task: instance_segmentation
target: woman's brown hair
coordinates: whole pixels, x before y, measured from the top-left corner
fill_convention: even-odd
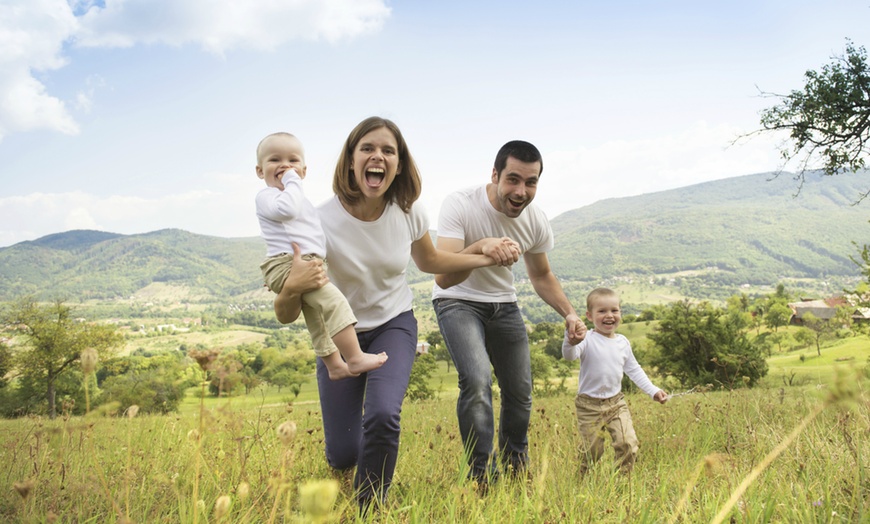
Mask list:
[[[336,165],[333,182],[333,191],[343,203],[350,206],[355,204],[361,200],[362,194],[356,182],[351,165],[354,151],[362,137],[374,130],[386,127],[395,137],[397,144],[397,148],[399,171],[385,194],[386,202],[395,202],[404,212],[408,213],[412,205],[420,196],[422,184],[421,179],[417,166],[397,125],[388,119],[377,117],[369,117],[358,124],[350,133],[344,145]]]

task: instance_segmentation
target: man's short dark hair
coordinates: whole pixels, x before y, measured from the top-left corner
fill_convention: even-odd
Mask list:
[[[528,142],[519,140],[514,140],[503,145],[497,154],[494,165],[496,172],[500,175],[501,171],[505,168],[508,158],[512,157],[522,162],[529,163],[540,162],[540,166],[539,176],[543,169],[543,164],[542,157],[539,151],[535,146]]]

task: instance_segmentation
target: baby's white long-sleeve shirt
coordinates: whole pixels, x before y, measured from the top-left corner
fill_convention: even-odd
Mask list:
[[[313,204],[305,197],[302,187],[302,180],[295,170],[289,169],[283,175],[282,180],[284,191],[274,187],[265,187],[256,194],[256,212],[261,228],[261,234],[267,246],[267,257],[283,253],[293,253],[292,242],[297,243],[302,254],[314,254],[322,258],[326,258],[326,242],[317,210]]]
[[[595,331],[590,331],[582,342],[576,345],[570,343],[566,332],[562,348],[562,356],[568,360],[580,359],[580,366],[578,394],[585,394],[594,398],[610,398],[621,392],[621,383],[623,374],[627,375],[641,390],[653,397],[660,389],[653,384],[635,358],[629,341],[625,336],[617,334],[612,338],[606,337]]]

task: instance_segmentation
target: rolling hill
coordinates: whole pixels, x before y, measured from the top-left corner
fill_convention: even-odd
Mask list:
[[[836,275],[857,275],[857,269],[849,257],[858,252],[853,243],[870,243],[870,203],[853,205],[870,184],[867,173],[832,176],[809,175],[798,195],[796,182],[786,174],[775,178],[768,174],[749,175],[632,197],[605,200],[565,213],[551,220],[557,243],[550,256],[553,269],[563,281],[593,281],[629,275],[652,276],[699,269],[720,285],[775,282],[784,277],[818,279]],[[28,293],[46,298],[60,296],[79,300],[128,296],[156,282],[186,288],[193,299],[204,301],[242,296],[261,289],[259,265],[265,249],[260,237],[226,238],[199,235],[172,228],[133,236],[81,230],[55,234],[0,249],[0,300],[7,301]],[[429,279],[414,268],[409,273],[412,281]]]

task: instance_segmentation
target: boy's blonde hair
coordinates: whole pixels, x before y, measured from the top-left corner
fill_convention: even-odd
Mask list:
[[[596,299],[604,297],[616,297],[618,300],[619,296],[618,293],[612,289],[601,287],[592,290],[587,296],[586,300],[586,304],[587,310],[593,310],[593,303]]]

